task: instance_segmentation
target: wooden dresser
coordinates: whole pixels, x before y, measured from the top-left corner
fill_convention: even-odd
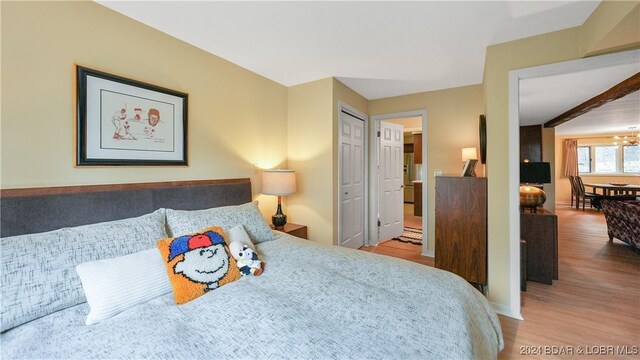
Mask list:
[[[453,272],[470,282],[482,285],[487,285],[487,179],[482,177],[438,176],[436,180],[435,231],[435,267]]]

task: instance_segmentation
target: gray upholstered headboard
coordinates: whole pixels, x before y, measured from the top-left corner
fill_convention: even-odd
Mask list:
[[[4,237],[23,234],[44,232],[61,228],[114,220],[138,216],[152,212],[159,208],[169,208],[181,210],[193,210],[246,203],[252,200],[250,179],[235,179],[190,181],[84,186],[20,189],[8,189],[0,191],[0,236]]]

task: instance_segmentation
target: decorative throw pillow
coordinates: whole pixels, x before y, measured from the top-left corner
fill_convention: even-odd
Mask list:
[[[169,236],[176,236],[195,232],[206,227],[216,225],[225,229],[229,229],[239,224],[243,225],[251,240],[256,244],[267,241],[274,240],[276,236],[264,219],[258,208],[256,203],[253,202],[235,206],[229,206],[200,210],[194,210],[190,211],[166,209],[166,219],[169,232]]]
[[[82,284],[90,310],[86,320],[87,325],[95,324],[109,318],[138,304],[144,303],[157,297],[171,292],[171,286],[167,277],[164,262],[158,249],[153,248],[148,250],[113,258],[99,260],[83,263],[77,266],[76,270],[81,280]]]
[[[193,234],[159,240],[157,246],[160,251],[165,262],[167,271],[177,304],[182,304],[190,301],[210,291],[240,278],[241,276],[235,260],[230,254],[228,247],[220,227],[211,227]]]

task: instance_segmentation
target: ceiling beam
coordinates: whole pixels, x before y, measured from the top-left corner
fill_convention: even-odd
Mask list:
[[[600,94],[584,102],[556,117],[544,123],[544,127],[547,128],[555,127],[569,121],[574,118],[584,114],[605,104],[623,97],[636,91],[640,90],[640,72],[639,72]]]

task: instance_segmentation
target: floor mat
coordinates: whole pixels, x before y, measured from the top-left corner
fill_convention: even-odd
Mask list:
[[[422,244],[422,230],[420,229],[409,227],[405,227],[402,235],[392,239],[394,240],[420,245]]]

